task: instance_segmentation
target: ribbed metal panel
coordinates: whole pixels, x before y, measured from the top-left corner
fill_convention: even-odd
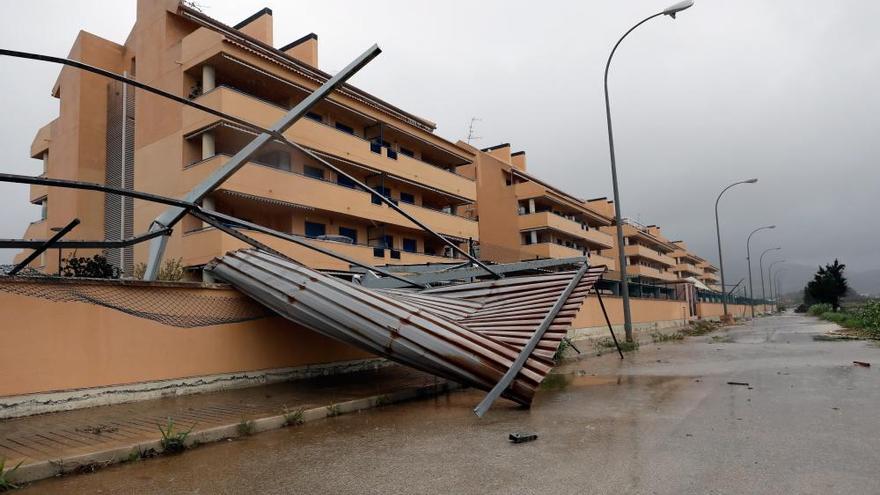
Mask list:
[[[535,331],[537,324],[530,326],[534,316],[549,310],[572,280],[572,273],[512,278],[495,282],[475,283],[420,292],[370,289],[335,278],[271,255],[253,250],[231,252],[207,265],[206,270],[288,319],[317,332],[423,371],[484,390],[490,390],[510,367],[520,352],[526,339]],[[597,267],[582,278],[540,342],[538,350],[530,356],[512,384],[503,395],[522,404],[530,404],[537,387],[554,365],[550,359],[587,292],[604,273],[604,267]]]
[[[108,86],[105,181],[107,185],[131,190],[134,186],[134,89],[114,80]],[[120,196],[113,194],[106,194],[104,208],[104,237],[108,240],[119,240],[133,236],[133,198]],[[129,274],[133,271],[133,248],[129,246],[125,248],[109,249],[105,252],[109,262],[120,268],[124,273]]]

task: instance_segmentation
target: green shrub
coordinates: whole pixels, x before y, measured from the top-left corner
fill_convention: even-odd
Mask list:
[[[880,331],[880,300],[873,300],[867,302],[855,312],[858,318],[862,323],[865,330]]]
[[[812,316],[821,316],[825,313],[832,312],[833,308],[831,304],[823,303],[815,304],[809,307],[808,314]]]

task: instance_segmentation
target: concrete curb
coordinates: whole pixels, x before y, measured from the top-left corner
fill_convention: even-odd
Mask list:
[[[75,472],[89,472],[115,464],[131,461],[133,456],[152,450],[158,453],[163,452],[159,439],[130,444],[126,446],[87,453],[56,460],[40,461],[29,464],[23,464],[13,473],[9,475],[9,480],[15,483],[27,483]],[[448,382],[443,382],[435,385],[405,388],[391,393],[350,400],[330,405],[302,410],[302,419],[304,423],[413,399],[437,396],[461,388],[459,384]],[[193,430],[187,438],[187,446],[200,445],[287,427],[285,414],[280,414],[253,420],[250,433],[239,432],[239,423],[230,424],[199,430]]]

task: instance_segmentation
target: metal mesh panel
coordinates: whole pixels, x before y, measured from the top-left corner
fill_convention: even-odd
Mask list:
[[[130,315],[159,322],[170,326],[188,328],[248,321],[270,316],[271,312],[242,294],[227,291],[222,295],[193,294],[187,289],[163,286],[131,285],[100,283],[89,283],[79,280],[75,283],[63,282],[56,279],[43,282],[19,281],[0,282],[0,291],[20,295],[39,298],[57,302],[75,302],[93,304],[117,310]]]

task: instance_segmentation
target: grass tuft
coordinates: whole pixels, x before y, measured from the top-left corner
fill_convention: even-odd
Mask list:
[[[168,453],[178,453],[183,451],[187,448],[186,443],[187,438],[195,426],[195,423],[187,431],[176,431],[173,419],[169,417],[166,426],[163,428],[160,424],[158,427],[162,436],[160,442],[163,452]]]
[[[288,410],[285,406],[283,414],[284,416],[284,426],[296,426],[304,424],[305,421],[304,416],[304,408],[299,408],[292,411]]]
[[[10,481],[10,476],[16,472],[21,465],[23,461],[21,461],[14,467],[6,470],[5,467],[6,458],[0,458],[0,492],[5,492],[19,488],[19,485]]]

